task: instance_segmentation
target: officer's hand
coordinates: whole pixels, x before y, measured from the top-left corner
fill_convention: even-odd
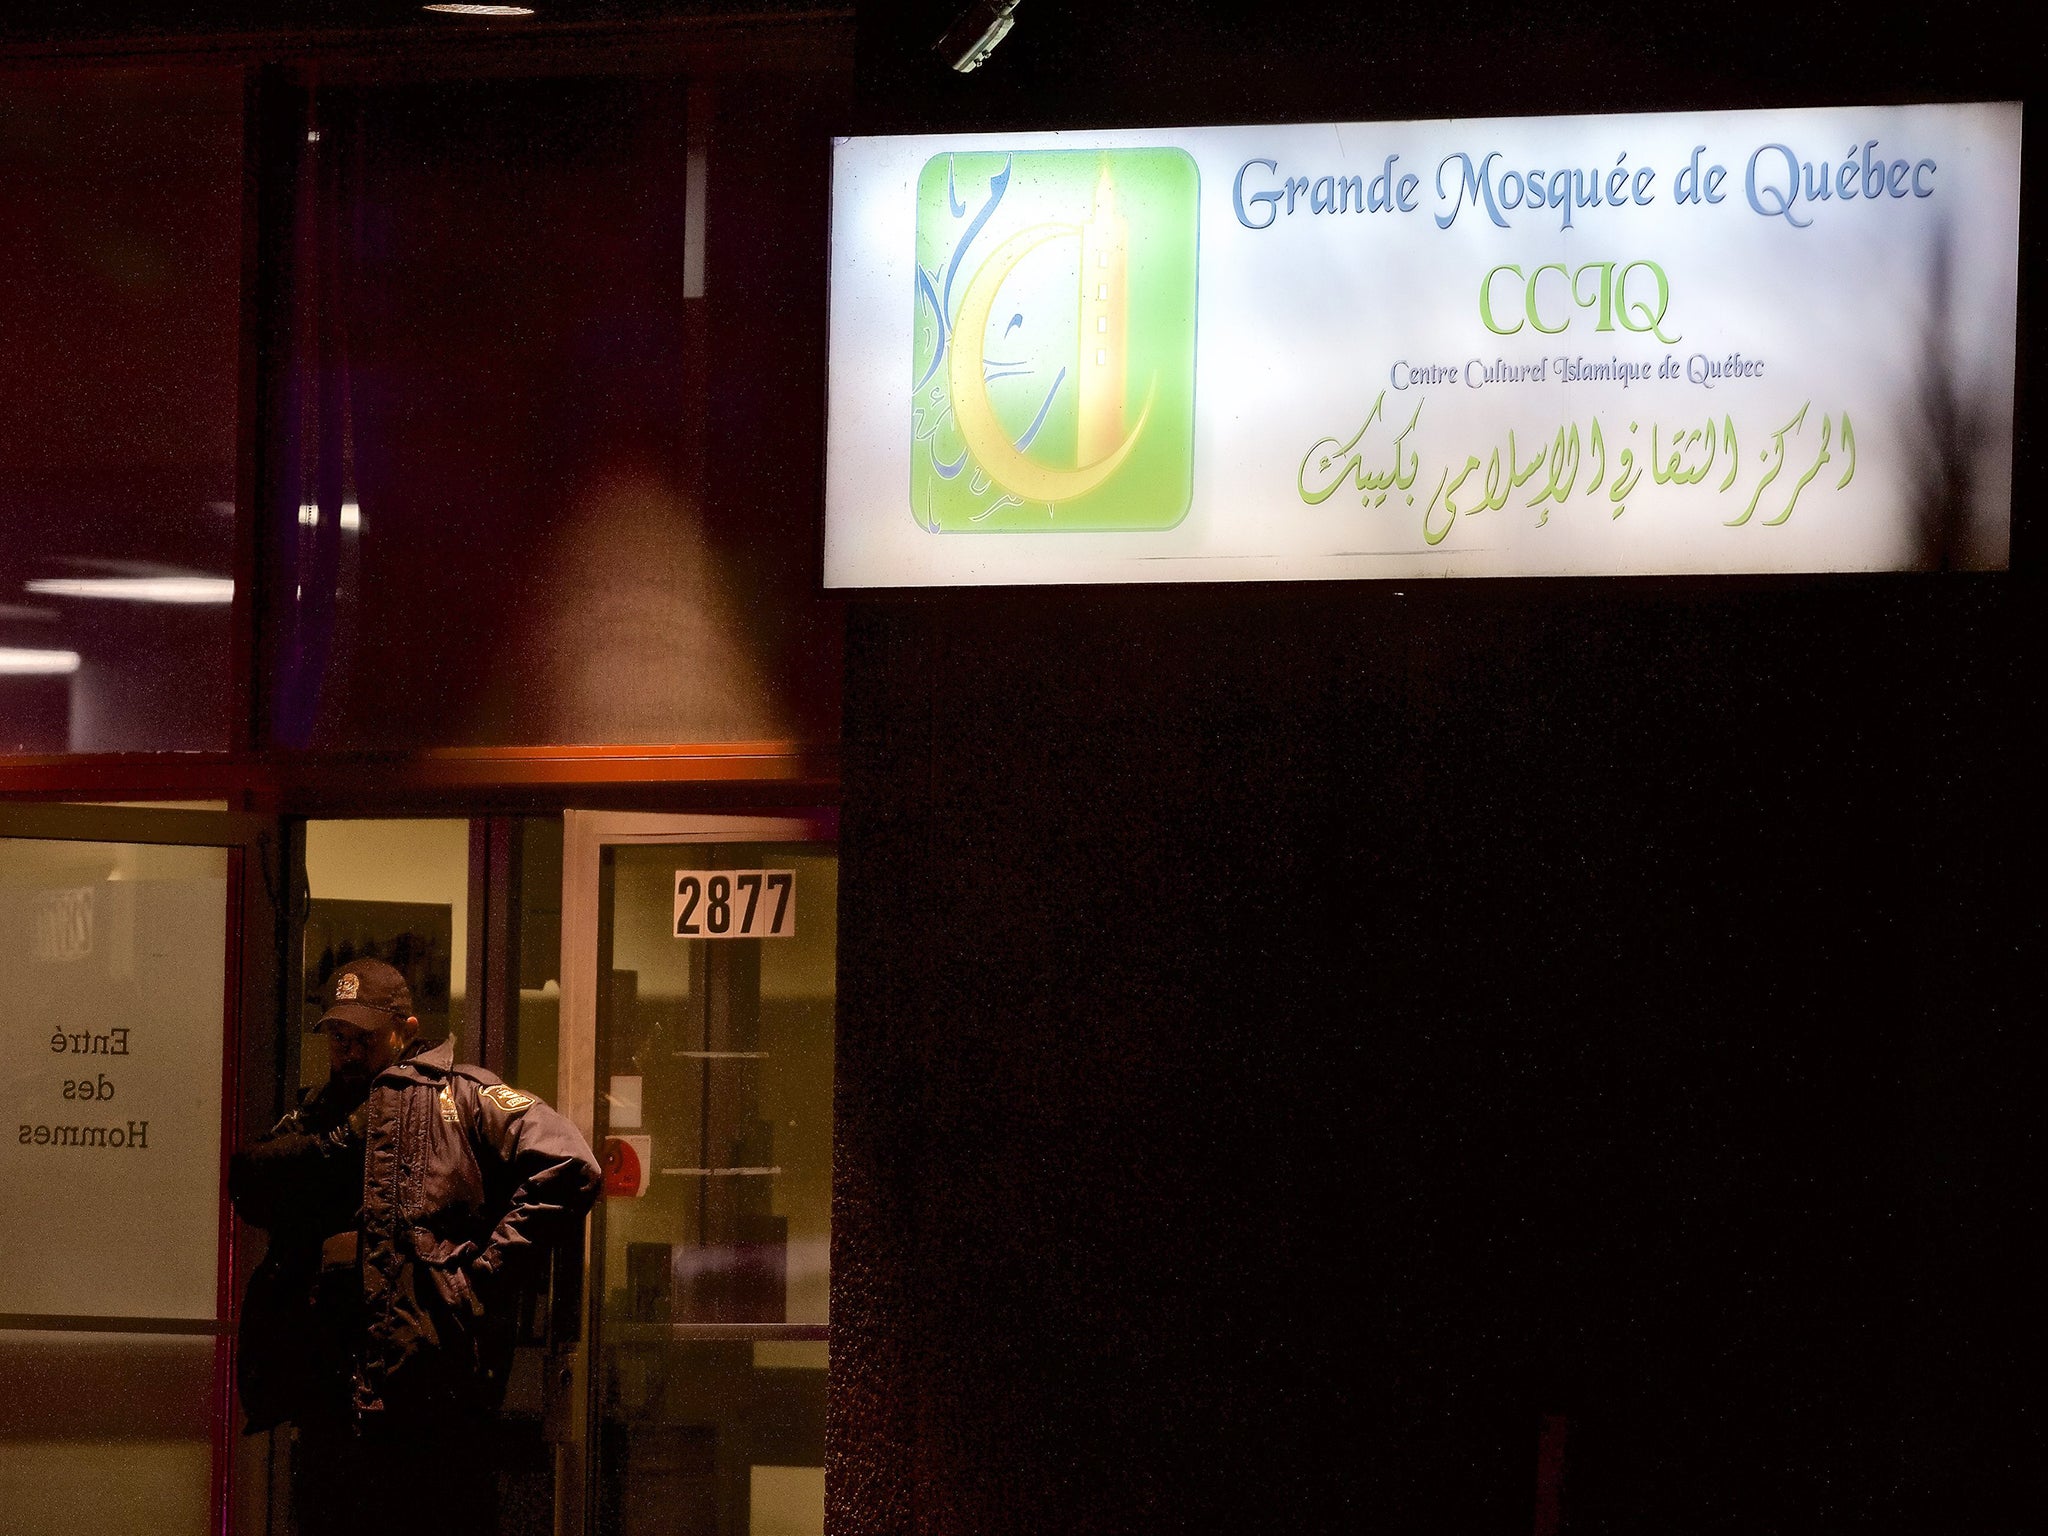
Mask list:
[[[323,1139],[335,1152],[349,1152],[361,1145],[365,1137],[368,1117],[368,1101],[360,1105],[344,1120],[326,1133]]]
[[[503,1315],[516,1287],[501,1269],[473,1262],[464,1267],[464,1277],[468,1285],[478,1319],[493,1314]]]

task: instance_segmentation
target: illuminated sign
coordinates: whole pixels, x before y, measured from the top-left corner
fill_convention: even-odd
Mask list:
[[[832,587],[1505,575],[1852,571],[2008,563],[2022,115],[2011,104],[842,141],[835,151],[825,579]]]

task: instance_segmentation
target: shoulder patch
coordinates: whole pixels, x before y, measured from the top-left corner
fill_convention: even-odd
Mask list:
[[[519,1114],[537,1102],[536,1097],[509,1086],[498,1084],[480,1090],[481,1096],[490,1099],[508,1114]]]

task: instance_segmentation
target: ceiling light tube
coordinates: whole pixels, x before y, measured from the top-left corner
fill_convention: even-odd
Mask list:
[[[28,581],[25,590],[43,596],[114,600],[185,605],[231,603],[235,586],[231,578],[202,576],[48,578]]]
[[[0,676],[63,676],[76,673],[82,664],[78,652],[68,650],[0,647]]]

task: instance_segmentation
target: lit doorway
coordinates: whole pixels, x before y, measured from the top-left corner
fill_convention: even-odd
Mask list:
[[[590,1226],[583,1345],[572,1362],[575,1507],[563,1507],[563,1530],[597,1536],[811,1536],[822,1532],[829,1275],[837,856],[833,818],[684,817],[569,812],[564,835],[562,1010],[559,1061],[561,1103],[607,1161],[608,1192]]]

